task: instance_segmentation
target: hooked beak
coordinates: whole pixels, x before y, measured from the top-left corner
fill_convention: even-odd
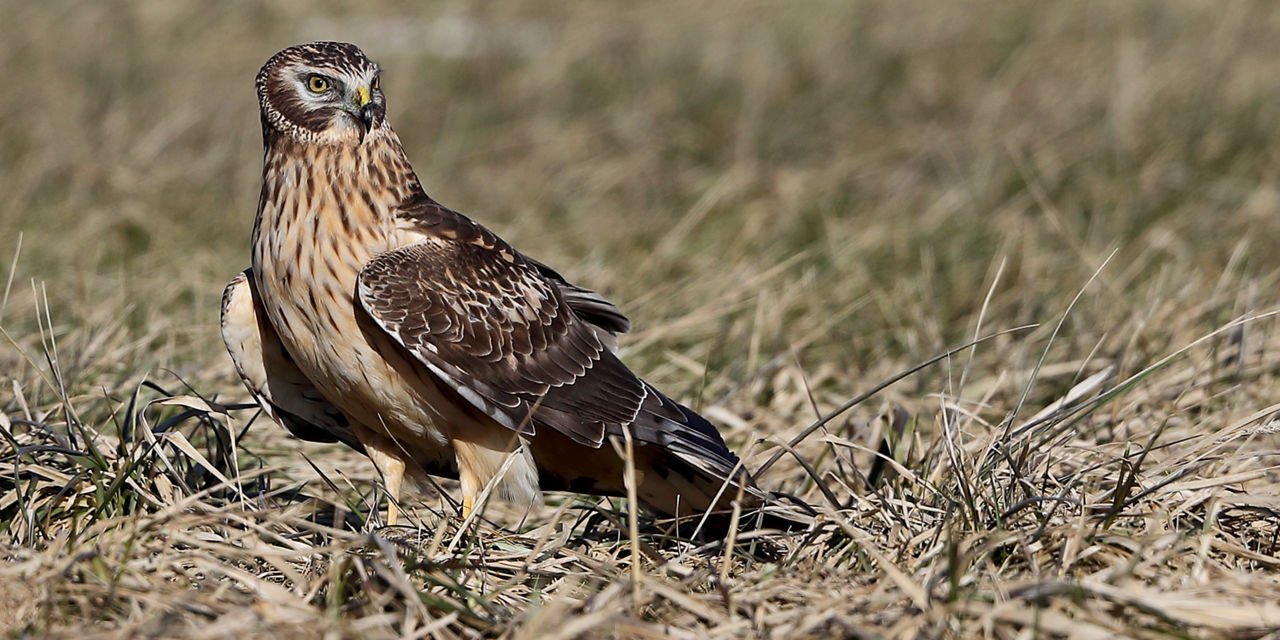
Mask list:
[[[347,110],[360,121],[363,126],[363,131],[361,137],[371,129],[375,120],[374,105],[372,101],[372,97],[368,87],[362,86],[357,88],[350,106]]]

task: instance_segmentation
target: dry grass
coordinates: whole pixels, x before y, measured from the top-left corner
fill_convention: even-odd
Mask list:
[[[0,217],[5,223],[0,365],[0,626],[11,637],[995,637],[1273,637],[1280,626],[1280,516],[1276,322],[1280,193],[1280,11],[1269,2],[1036,3],[909,1],[567,5],[515,0],[415,9],[391,1],[355,10],[319,3],[210,6],[155,1],[130,4],[7,3],[0,29]],[[353,39],[384,64],[392,118],[431,193],[620,304],[638,324],[624,355],[646,377],[710,415],[755,468],[780,455],[760,483],[801,496],[821,511],[815,527],[797,534],[745,530],[728,541],[690,542],[645,528],[630,540],[625,503],[556,495],[523,524],[461,530],[446,496],[430,492],[413,500],[414,531],[379,531],[373,467],[347,450],[296,443],[248,408],[216,336],[216,303],[223,283],[245,264],[261,154],[251,77],[275,49],[319,37]],[[854,404],[848,401],[948,349],[993,335]],[[783,445],[821,421],[794,449]]]

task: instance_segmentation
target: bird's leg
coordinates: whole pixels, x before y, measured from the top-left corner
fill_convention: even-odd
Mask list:
[[[462,507],[462,516],[464,520],[469,517],[477,506],[476,501],[488,478],[494,474],[489,459],[489,451],[473,443],[464,441],[454,441],[454,446],[459,472],[459,478],[463,494]]]
[[[395,526],[398,521],[399,509],[398,504],[400,489],[406,466],[404,460],[393,454],[366,443],[365,448],[371,460],[382,476],[388,494],[387,521],[387,526]]]
[[[504,431],[484,442],[453,441],[453,445],[463,494],[462,517],[467,519],[474,511],[483,510],[487,492],[492,490],[507,499],[529,506],[538,496],[537,470],[530,455],[513,433]]]
[[[480,489],[481,483],[478,478],[469,467],[460,465],[460,483],[463,491],[462,508],[462,517],[465,521],[470,516],[475,507],[475,501]]]

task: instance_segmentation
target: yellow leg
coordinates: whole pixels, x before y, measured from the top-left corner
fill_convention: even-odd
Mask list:
[[[461,514],[464,519],[484,510],[484,492],[492,482],[499,494],[530,504],[537,495],[537,482],[536,469],[532,467],[532,460],[519,450],[520,443],[508,431],[498,442],[478,443],[457,440],[453,441],[463,496]]]
[[[484,485],[484,481],[477,470],[483,468],[481,463],[484,459],[480,453],[480,449],[473,444],[467,442],[455,441],[454,445],[458,463],[460,483],[463,495],[462,506],[462,519],[468,518],[476,507],[476,499]]]
[[[398,521],[399,512],[398,503],[400,491],[406,465],[402,459],[395,455],[366,444],[366,450],[371,460],[382,476],[389,497],[387,513],[387,526],[395,526]]]
[[[469,467],[460,464],[460,482],[463,494],[462,503],[462,517],[464,520],[470,516],[476,506],[476,499],[482,486],[479,480]],[[460,456],[459,460],[461,463],[462,459]]]

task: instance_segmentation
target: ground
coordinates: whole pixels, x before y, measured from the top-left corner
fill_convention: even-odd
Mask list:
[[[909,638],[1273,637],[1280,626],[1280,490],[1277,287],[1280,270],[1280,7],[1268,2],[1143,1],[1058,3],[953,1],[556,3],[541,0],[462,3],[179,3],[151,0],[135,3],[7,3],[0,27],[0,274],[0,630],[10,637]],[[623,342],[623,358],[657,386],[708,415],[755,470],[762,486],[799,496],[819,512],[811,529],[788,533],[745,527],[732,538],[663,535],[642,512],[633,536],[626,501],[555,495],[521,522],[495,507],[491,519],[460,530],[454,483],[408,496],[413,528],[382,530],[378,479],[367,460],[341,447],[300,443],[250,408],[219,341],[216,318],[222,285],[248,262],[248,237],[260,183],[261,142],[252,79],[261,63],[283,46],[321,38],[353,40],[384,65],[390,117],[430,194],[624,308],[637,328]]]

